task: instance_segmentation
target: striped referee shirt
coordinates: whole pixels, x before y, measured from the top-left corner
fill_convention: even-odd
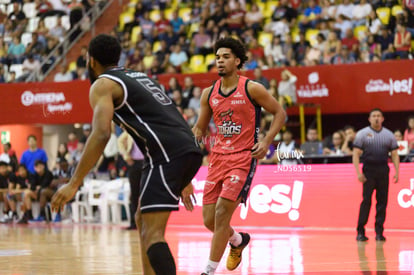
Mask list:
[[[389,152],[398,149],[398,145],[393,133],[383,126],[378,132],[369,126],[364,128],[357,132],[356,137],[354,141],[353,146],[362,150],[361,162],[364,164],[387,164],[388,160]]]

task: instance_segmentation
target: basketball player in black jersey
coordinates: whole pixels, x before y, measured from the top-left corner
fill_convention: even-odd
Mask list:
[[[119,42],[112,36],[101,34],[91,40],[88,51],[88,69],[92,84],[89,97],[93,112],[92,131],[86,143],[84,152],[74,173],[69,183],[59,190],[53,198],[52,205],[54,210],[59,209],[75,195],[85,176],[92,168],[102,153],[111,133],[111,120],[123,126],[133,138],[145,156],[145,159],[140,188],[139,205],[136,215],[137,224],[140,230],[143,262],[145,275],[155,274],[176,275],[175,262],[164,237],[166,225],[171,211],[178,210],[178,204],[180,195],[187,210],[192,210],[191,196],[193,192],[191,181],[201,165],[202,157],[200,150],[189,127],[173,103],[156,82],[143,73],[117,67],[121,49]]]

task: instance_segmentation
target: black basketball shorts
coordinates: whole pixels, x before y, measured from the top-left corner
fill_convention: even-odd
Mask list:
[[[179,199],[182,191],[191,181],[196,174],[202,163],[202,155],[197,153],[189,153],[172,160],[168,163],[166,163],[155,165],[152,169],[149,165],[144,169],[141,180],[140,189],[140,195],[139,200],[141,213],[160,211],[177,211],[179,208]]]

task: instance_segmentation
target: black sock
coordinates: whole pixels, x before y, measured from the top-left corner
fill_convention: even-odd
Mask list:
[[[44,208],[40,211],[40,215],[38,216],[46,217],[46,213],[44,209]]]
[[[152,267],[157,275],[176,275],[176,266],[172,255],[167,243],[165,242],[159,242],[150,246],[147,252],[148,257]]]
[[[27,219],[33,219],[32,210],[30,209],[31,210],[26,210],[24,214],[24,217]]]

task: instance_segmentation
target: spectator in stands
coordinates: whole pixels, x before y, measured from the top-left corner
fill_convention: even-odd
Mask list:
[[[297,13],[297,11],[289,5],[289,0],[280,0],[279,4],[275,9],[272,15],[272,21],[275,22],[279,21],[285,18],[286,18],[287,21],[289,25],[289,27],[294,27],[296,23]]]
[[[34,54],[28,54],[26,58],[23,62],[22,71],[23,71],[22,75],[18,77],[17,82],[23,82],[27,80],[30,76],[32,74],[34,74],[36,80],[40,71],[40,64],[39,60],[35,59],[33,55]]]
[[[394,38],[386,26],[381,26],[380,30],[380,34],[377,38],[377,42],[380,44],[381,54],[381,58],[382,60],[391,59],[394,57],[394,46],[393,48]]]
[[[334,25],[334,30],[338,31],[340,33],[339,37],[342,39],[346,37],[346,33],[348,29],[352,29],[353,28],[352,23],[352,21],[351,21],[344,16],[346,15],[340,14],[336,20],[336,22]]]
[[[56,73],[54,77],[54,82],[66,82],[71,81],[73,80],[73,76],[71,72],[68,69],[68,65],[63,63],[59,65],[59,72]]]
[[[38,33],[34,32],[32,34],[32,40],[28,45],[26,49],[26,54],[28,55],[32,55],[37,59],[39,59],[42,54],[44,53],[45,49],[45,44],[44,44],[40,41]]]
[[[161,40],[160,43],[160,48],[155,54],[155,56],[158,62],[158,66],[164,71],[168,64],[169,60],[170,50],[169,50],[165,41],[166,40]]]
[[[155,23],[155,27],[156,35],[159,40],[161,40],[165,39],[167,31],[167,27],[170,26],[170,21],[167,19],[164,11],[161,11],[160,14],[160,19]]]
[[[14,34],[20,36],[24,31],[26,27],[28,21],[26,16],[24,12],[22,11],[20,3],[16,1],[14,2],[13,3],[13,10],[8,16],[7,21],[11,22],[11,27],[13,30]]]
[[[274,36],[272,40],[272,43],[266,45],[264,51],[267,58],[271,57],[272,58],[274,63],[280,66],[285,63],[286,58],[283,53],[282,48],[281,40],[280,36]]]
[[[198,32],[193,36],[192,42],[190,46],[193,50],[191,51],[195,54],[200,54],[205,55],[212,52],[212,46],[210,34],[206,33],[204,26],[200,25]]]
[[[342,150],[343,145],[344,141],[344,137],[342,132],[341,131],[337,131],[332,134],[332,142],[331,146],[323,148],[323,154],[326,155],[344,155],[344,153]]]
[[[411,33],[406,30],[406,26],[405,25],[401,23],[397,23],[397,27],[394,39],[395,57],[395,58],[404,59],[408,59],[409,55],[409,52],[411,48]]]
[[[61,17],[57,17],[57,21],[56,26],[55,26],[49,30],[49,36],[51,36],[58,39],[62,42],[64,38],[66,35],[66,30],[64,26],[62,24],[62,19]]]
[[[174,103],[177,107],[180,107],[183,111],[188,105],[188,101],[182,97],[182,93],[178,90],[174,90],[172,94],[172,98]]]
[[[63,4],[61,0],[48,0],[49,2],[52,6],[53,12],[54,10],[55,15],[62,16],[69,14],[69,8],[65,5]]]
[[[21,42],[21,40],[19,36],[15,36],[17,37],[14,37],[8,48],[7,55],[7,59],[9,60],[8,64],[20,64],[22,63],[24,59],[24,55],[26,50],[24,45]]]
[[[30,191],[25,192],[23,200],[25,201],[26,207],[26,211],[31,211],[32,200],[40,200],[40,213],[38,217],[31,221],[37,222],[41,222],[46,220],[46,216],[45,207],[47,203],[47,195],[52,187],[53,178],[53,174],[46,168],[46,163],[40,160],[36,160],[34,168],[35,172],[30,183],[31,186]]]
[[[321,18],[322,9],[321,8],[316,2],[315,0],[309,0],[307,8],[305,9],[303,14],[304,16],[301,22],[299,22],[299,27],[302,32],[304,32],[308,29],[310,28],[315,29]]]
[[[169,58],[169,61],[172,66],[179,72],[181,71],[181,66],[188,61],[188,57],[186,52],[183,49],[182,51],[181,45],[177,44],[178,45],[173,46],[173,50]]]
[[[28,170],[31,174],[34,174],[35,172],[34,166],[35,162],[39,160],[45,163],[47,163],[48,159],[46,152],[42,149],[37,147],[37,140],[36,136],[33,135],[29,135],[27,139],[29,147],[26,151],[24,151],[20,160],[20,164],[22,164],[26,166]]]
[[[263,18],[264,20],[263,14],[259,9],[258,5],[254,2],[251,7],[251,10],[246,13],[244,19],[244,20],[246,27],[252,29],[256,35],[262,28],[263,24]]]
[[[86,68],[86,64],[87,60],[86,58],[87,54],[87,46],[82,46],[80,51],[80,55],[78,57],[76,61],[76,67],[79,68]]]
[[[177,9],[175,9],[172,14],[172,18],[170,21],[170,23],[172,27],[173,32],[177,34],[185,34],[185,24],[183,20],[179,15],[178,12],[180,11]]]
[[[111,134],[109,139],[104,149],[103,153],[97,162],[95,167],[97,168],[97,172],[102,173],[106,173],[115,168],[115,164],[117,156],[119,151],[118,148],[117,137],[115,133],[115,125],[116,124],[112,123],[111,128]]]
[[[42,66],[42,72],[44,73],[48,71],[51,66],[52,65],[53,65],[56,60],[57,56],[61,53],[60,50],[60,48],[58,51],[54,51],[59,43],[59,41],[57,38],[53,37],[49,37],[47,40],[47,45],[41,59],[47,62]]]
[[[310,48],[310,43],[306,40],[305,33],[302,33],[302,31],[299,35],[299,42],[295,43],[294,46],[294,51],[295,59],[297,63],[303,65],[307,52]]]
[[[70,161],[71,157],[71,155],[69,151],[66,143],[60,143],[58,147],[57,155],[56,156],[56,165],[58,165],[62,159],[63,160]]]
[[[408,119],[408,126],[406,130],[404,132],[404,141],[405,139],[408,143],[408,146],[410,150],[411,153],[414,153],[414,116],[409,116]]]
[[[261,59],[263,60],[265,55],[263,46],[261,46],[258,42],[256,38],[253,38],[249,45],[249,52],[251,52],[254,58],[257,59]]]
[[[169,95],[171,99],[173,91],[177,90],[181,92],[182,90],[182,89],[176,77],[171,77],[169,80],[168,85],[168,89],[166,91],[167,95]]]
[[[71,162],[69,162],[70,166],[74,168],[76,167],[79,161],[84,150],[84,148],[85,142],[84,142],[81,140],[79,140],[78,144],[77,142],[77,147],[75,151],[72,152],[71,157]]]
[[[10,71],[8,76],[7,83],[13,83],[17,82],[16,76],[16,72],[14,71]]]
[[[70,132],[68,135],[67,148],[69,153],[72,154],[77,148],[78,139],[76,134],[74,132]]]
[[[282,41],[286,41],[288,35],[289,37],[290,35],[290,30],[287,19],[286,18],[282,18],[280,21],[272,22],[268,23],[265,27],[264,30],[265,32],[269,32],[273,34],[273,37],[278,36],[280,36],[281,40]]]
[[[397,141],[402,141],[404,140],[403,135],[401,131],[401,130],[398,129],[394,131],[394,137],[395,137]]]
[[[192,91],[193,96],[189,101],[188,108],[194,109],[197,114],[199,113],[200,107],[201,89],[200,87],[194,87],[193,92]]]
[[[144,14],[145,10],[145,9],[141,1],[138,1],[135,5],[134,17],[133,21],[129,22],[124,25],[124,30],[122,31],[126,32],[131,33],[132,29],[136,26],[140,26],[140,21]],[[127,5],[128,9],[130,8]]]
[[[91,131],[91,124],[84,124],[82,127],[82,132],[83,134],[80,140],[83,144],[85,144],[87,140],[90,135]]]
[[[52,200],[51,199],[58,189],[64,185],[64,184],[68,183],[72,174],[73,169],[69,165],[67,160],[63,158],[59,160],[57,168],[53,172],[53,179],[51,183],[48,187],[42,189],[40,195],[40,206],[42,209],[42,205],[45,205]],[[54,218],[53,222],[60,222],[61,218],[60,211],[59,211]]]
[[[196,123],[198,118],[198,114],[194,109],[190,108],[186,108],[185,110],[184,108],[184,115],[186,119],[187,124],[192,128],[195,124]]]
[[[166,30],[163,39],[159,42],[164,41],[165,41],[168,49],[172,48],[172,46],[176,44],[179,38],[179,36],[178,34],[173,32],[173,30],[172,26],[168,25],[167,27],[166,25]]]
[[[193,92],[195,88],[195,86],[192,77],[188,76],[187,75],[184,79],[184,84],[181,92],[183,97],[186,101],[189,101],[193,96]]]
[[[279,81],[278,86],[278,93],[279,97],[278,100],[281,105],[286,109],[286,108],[295,104],[296,104],[297,99],[296,92],[296,87],[297,77],[288,70],[286,69],[281,72],[281,81]]]
[[[355,58],[350,53],[348,46],[344,45],[343,44],[341,51],[339,55],[334,56],[332,60],[332,64],[351,64],[356,62]]]
[[[366,2],[368,1],[366,0],[360,0],[359,4],[355,5],[352,11],[352,14],[353,26],[365,25],[366,23],[366,19],[370,14],[373,10],[371,4]]]
[[[348,125],[344,127],[344,131],[345,135],[344,141],[341,149],[344,153],[345,154],[349,155],[352,154],[353,150],[353,144],[356,134],[355,128],[352,126]]]
[[[346,30],[346,34],[344,38],[341,41],[342,46],[347,46],[350,52],[350,55],[356,58],[358,53],[359,42],[354,36],[353,30],[354,29],[350,28]]]
[[[12,217],[9,217],[8,213],[9,211],[9,205],[8,201],[7,196],[9,185],[9,174],[10,174],[7,168],[7,163],[2,161],[0,161],[0,202],[4,201],[3,208],[3,214],[4,218],[0,221],[0,223],[6,223],[10,221]]]
[[[366,20],[366,26],[368,27],[368,31],[372,34],[376,35],[379,34],[382,24],[381,20],[379,19],[375,10],[372,10]]]
[[[262,69],[258,67],[254,71],[254,76],[253,80],[257,82],[262,84],[266,89],[269,89],[270,87],[269,81],[262,73]]]
[[[334,56],[340,53],[341,49],[341,42],[342,41],[338,40],[337,35],[334,31],[331,31],[328,36],[328,38],[326,44],[324,55],[324,63],[327,64],[331,64],[331,61]]]
[[[17,209],[16,204],[19,202],[23,202],[23,195],[26,190],[29,190],[29,184],[30,186],[29,178],[29,174],[25,166],[23,165],[19,165],[16,174],[11,174],[9,180],[8,203],[15,217],[17,217]],[[25,213],[25,211],[23,208],[23,212]],[[24,209],[24,203],[22,206],[23,206]]]
[[[152,63],[153,65],[153,59],[154,61],[155,57],[152,52],[152,50],[150,46],[149,46],[145,49],[145,53],[142,61],[144,68],[146,71],[151,69]]]
[[[149,16],[149,12],[146,10],[144,13],[143,19],[142,17],[140,20],[141,32],[144,38],[146,38],[151,44],[153,40],[153,35],[155,27],[155,23],[151,20]]]
[[[414,10],[412,10],[406,7],[405,2],[406,1],[403,1],[404,5],[404,15],[406,26],[407,31],[411,33],[411,37],[414,37]]]
[[[17,168],[18,164],[18,160],[16,154],[16,153],[12,148],[12,146],[10,142],[7,142],[3,144],[3,152],[0,156],[0,161],[4,161],[5,162],[12,167],[12,171],[15,172]]]
[[[48,16],[53,15],[49,13],[51,12],[53,8],[51,4],[46,0],[35,0],[36,8],[37,12],[38,10],[37,16],[41,18],[42,19]]]
[[[125,67],[130,68],[132,68],[142,61],[142,58],[140,50],[137,48],[135,48],[134,53],[132,55],[128,56],[127,60],[125,64]],[[156,60],[155,58],[154,60]]]
[[[3,36],[0,36],[0,63],[7,64],[8,62],[7,54],[8,50],[8,48],[7,44],[4,40]]]
[[[244,67],[244,70],[253,70],[257,68],[258,67],[258,63],[256,58],[252,55],[252,53],[248,51],[249,52],[246,52],[247,59],[243,67]]]
[[[300,156],[299,151],[299,147],[298,145],[293,138],[293,133],[288,129],[287,129],[283,132],[282,137],[282,141],[278,143],[277,151],[276,152],[276,156],[279,164],[284,165],[295,165],[299,163],[300,163],[300,159],[298,157]]]
[[[323,0],[322,3],[322,4],[321,20],[334,20],[335,18],[336,10],[337,8],[334,1],[327,0]]]
[[[318,136],[317,129],[312,127],[309,127],[307,131],[307,141],[302,144],[300,148],[304,155],[321,155],[323,152],[322,142],[319,141]]]
[[[236,32],[239,37],[241,35],[244,23],[245,12],[241,7],[240,2],[236,1],[238,2],[235,2],[235,6],[233,10],[232,8],[229,13],[225,22],[226,22],[226,27],[231,34],[234,30]]]
[[[335,17],[336,17],[337,20],[342,14],[344,17],[344,19],[349,20],[353,18],[353,14],[354,4],[349,0],[342,0],[342,3],[338,6]]]

